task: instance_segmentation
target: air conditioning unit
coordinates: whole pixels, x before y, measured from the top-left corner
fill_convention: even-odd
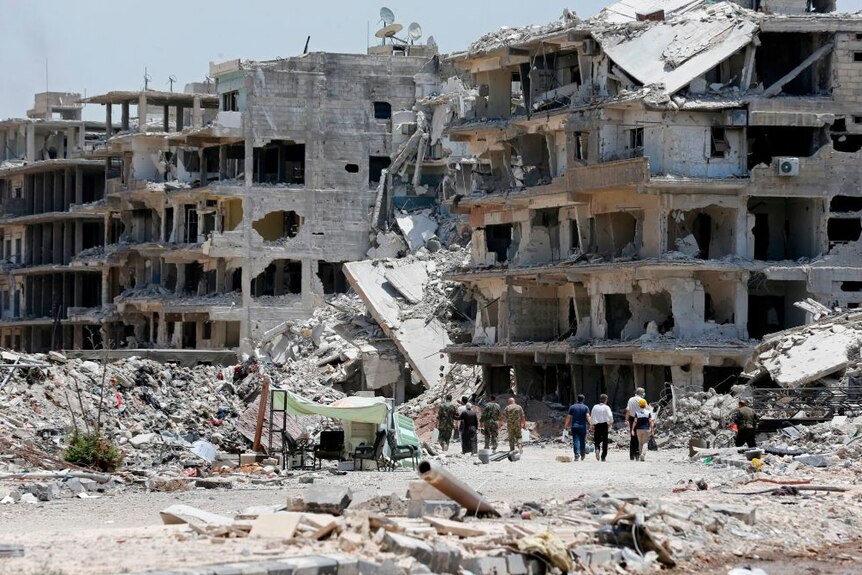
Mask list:
[[[582,44],[582,51],[583,55],[588,56],[593,56],[598,55],[598,44],[595,40],[591,39],[585,39]]]
[[[800,172],[799,158],[793,157],[783,157],[778,159],[778,176],[798,176]]]

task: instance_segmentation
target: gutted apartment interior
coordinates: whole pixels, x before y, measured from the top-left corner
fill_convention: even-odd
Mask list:
[[[672,9],[655,18],[637,17],[637,3],[618,3],[605,16],[615,27],[576,21],[524,35],[514,44],[492,39],[452,58],[471,78],[479,97],[474,117],[449,128],[468,148],[450,204],[453,210],[468,214],[473,228],[472,267],[449,278],[466,284],[477,302],[473,340],[446,348],[453,361],[480,366],[491,390],[504,391],[512,386],[532,396],[565,402],[582,391],[592,402],[604,391],[619,410],[636,385],[657,397],[669,384],[686,391],[733,385],[756,339],[807,322],[807,312],[793,304],[806,298],[844,307],[862,306],[862,280],[857,269],[862,227],[859,162],[862,98],[849,87],[862,78],[862,41],[851,25],[831,13],[835,3],[757,2],[757,18],[732,3],[692,3],[684,17]]]

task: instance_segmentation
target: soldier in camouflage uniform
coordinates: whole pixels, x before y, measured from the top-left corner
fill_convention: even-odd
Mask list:
[[[522,452],[521,430],[525,427],[526,423],[525,415],[523,409],[516,403],[514,398],[509,398],[507,407],[503,411],[503,417],[506,421],[507,425],[508,436],[510,451],[514,450],[517,445],[519,452]]]
[[[484,448],[496,451],[498,444],[499,422],[501,415],[501,407],[496,401],[496,396],[490,395],[490,402],[486,403],[483,409],[481,416],[482,429],[484,437]]]
[[[438,440],[441,447],[444,451],[448,451],[449,443],[451,439],[454,427],[454,421],[457,414],[457,407],[452,403],[452,399],[451,395],[446,395],[445,400],[439,407],[437,415],[437,427],[439,435]]]

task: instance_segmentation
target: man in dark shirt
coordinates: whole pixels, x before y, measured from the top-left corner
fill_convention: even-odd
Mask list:
[[[469,402],[465,404],[465,409],[458,415],[456,419],[461,422],[461,434],[462,454],[471,453],[476,454],[478,450],[478,439],[477,435],[478,425],[478,416]]]
[[[585,460],[586,438],[587,430],[591,423],[590,409],[584,403],[585,395],[578,395],[577,399],[577,403],[573,404],[569,409],[565,424],[566,429],[570,429],[572,436],[574,455],[574,461]]]
[[[756,447],[756,441],[755,437],[758,420],[759,419],[757,415],[744,399],[739,399],[739,408],[733,412],[732,419],[737,427],[737,433],[735,439],[735,446],[740,447],[745,443],[750,448]]]

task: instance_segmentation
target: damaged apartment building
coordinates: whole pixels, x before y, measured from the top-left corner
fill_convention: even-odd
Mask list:
[[[54,92],[36,93],[34,108],[27,112],[27,117],[0,121],[0,274],[0,347],[24,350],[65,348],[92,349],[99,346],[101,339],[102,274],[100,269],[81,266],[75,262],[75,254],[104,245],[106,212],[103,200],[105,191],[105,163],[94,156],[107,135],[104,123],[83,120],[79,94]]]
[[[316,53],[270,61],[231,61],[210,64],[209,83],[189,85],[184,92],[112,92],[87,98],[83,102],[104,106],[106,122],[118,128],[104,151],[106,204],[105,244],[76,254],[78,265],[104,271],[100,281],[105,330],[113,347],[195,350],[196,357],[218,361],[227,352],[246,351],[285,321],[308,318],[327,295],[348,291],[342,263],[364,258],[371,245],[371,220],[382,178],[393,159],[393,153],[415,133],[416,115],[412,110],[425,85],[436,83],[436,75],[419,72],[437,61],[432,46],[384,46],[372,47],[367,55]]]
[[[620,411],[636,385],[645,387],[650,398],[659,398],[669,383],[683,392],[734,384],[759,337],[807,322],[807,312],[793,304],[808,297],[828,306],[855,308],[862,302],[862,170],[862,16],[834,13],[835,2],[782,0],[739,2],[627,0],[610,6],[589,21],[568,12],[550,26],[510,29],[486,35],[450,60],[471,77],[478,94],[472,116],[448,126],[448,137],[468,144],[471,156],[452,164],[454,187],[448,199],[453,211],[468,214],[473,228],[472,266],[449,277],[470,287],[478,306],[472,341],[447,347],[452,361],[481,366],[489,390],[502,393],[512,385],[536,398],[555,397],[564,404],[581,391],[593,402],[604,391]]]

